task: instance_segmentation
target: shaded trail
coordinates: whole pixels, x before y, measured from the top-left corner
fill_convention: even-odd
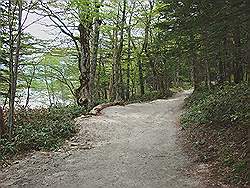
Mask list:
[[[82,187],[86,188],[105,187],[114,187],[163,188],[200,187],[198,180],[192,178],[184,175],[181,170],[189,164],[188,158],[176,143],[176,140],[178,128],[177,124],[181,109],[184,99],[188,93],[182,93],[168,100],[157,100],[149,103],[131,104],[124,107],[120,106],[109,107],[103,110],[101,116],[95,116],[85,119],[77,118],[81,125],[81,129],[78,136],[75,140],[78,146],[89,141],[94,138],[92,142],[94,148],[89,150],[85,150],[78,147],[78,149],[58,152],[47,153],[37,152],[14,165],[0,172],[0,187]],[[86,141],[86,132],[93,137],[89,136]]]

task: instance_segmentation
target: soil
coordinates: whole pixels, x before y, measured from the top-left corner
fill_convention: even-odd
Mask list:
[[[79,126],[79,132],[77,136],[66,142],[65,146],[57,152],[35,152],[22,159],[15,161],[13,165],[5,168],[0,171],[0,187],[56,187],[60,188],[77,187],[91,188],[100,187],[128,187],[159,188],[185,188],[206,187],[200,183],[198,175],[194,176],[186,174],[185,171],[191,164],[189,158],[177,143],[177,135],[179,131],[178,120],[184,100],[184,98],[191,92],[185,92],[167,100],[157,100],[147,103],[130,104],[125,106],[115,106],[104,109],[99,116],[83,117],[78,118],[76,121]]]

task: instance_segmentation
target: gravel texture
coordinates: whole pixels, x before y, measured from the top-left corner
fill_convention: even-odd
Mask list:
[[[85,117],[81,117],[76,120],[79,125],[80,131],[72,140],[68,141],[60,151],[56,152],[36,152],[23,159],[15,161],[12,166],[5,168],[0,171],[0,187],[45,187],[72,188],[76,187],[87,188],[97,188],[105,187],[110,188],[114,187],[129,188],[184,188],[201,187],[198,178],[189,176],[184,173],[188,165],[190,165],[188,158],[176,142],[178,130],[178,119],[184,99],[189,93],[185,92],[167,100],[158,100],[147,103],[140,103],[123,106],[115,106],[104,109],[100,116]]]

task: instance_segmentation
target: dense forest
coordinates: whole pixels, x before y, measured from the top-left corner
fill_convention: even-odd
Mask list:
[[[127,102],[150,100],[157,98],[167,98],[175,92],[194,87],[197,98],[188,99],[194,104],[207,94],[215,91],[216,96],[225,96],[219,91],[235,92],[228,101],[223,101],[232,108],[238,102],[246,105],[248,98],[230,103],[237,95],[242,95],[241,91],[247,94],[250,81],[250,42],[249,38],[250,24],[250,1],[244,0],[222,0],[218,1],[206,0],[108,0],[36,0],[0,0],[0,109],[1,151],[0,157],[5,160],[5,156],[30,148],[35,149],[54,149],[59,147],[58,138],[62,142],[76,131],[72,126],[72,119],[89,110],[97,104],[120,101]],[[221,102],[223,98],[219,98],[213,104],[213,110],[220,109],[213,116],[222,115],[215,121],[217,122],[225,117],[219,112],[229,108],[225,104],[222,110],[214,104]],[[184,119],[184,124],[190,121],[191,116],[196,116],[202,105],[197,106]],[[30,28],[42,28],[47,32],[46,36],[33,35]],[[239,111],[242,106],[238,106],[231,119],[238,120],[243,116]],[[243,107],[244,120],[249,117]],[[43,129],[34,127],[35,124],[40,124]],[[52,134],[42,140],[42,136]],[[35,136],[30,131],[36,132]],[[66,124],[58,123],[62,121]]]

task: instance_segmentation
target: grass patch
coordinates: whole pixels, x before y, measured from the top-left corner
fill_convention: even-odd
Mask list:
[[[181,123],[183,127],[183,133],[191,146],[190,148],[197,157],[200,162],[212,164],[212,178],[216,179],[220,182],[226,183],[235,186],[246,186],[249,182],[247,168],[247,144],[250,113],[249,99],[250,94],[249,87],[245,84],[241,84],[237,85],[227,85],[216,87],[209,91],[205,89],[201,89],[197,91],[186,100],[186,111],[182,116]]]

